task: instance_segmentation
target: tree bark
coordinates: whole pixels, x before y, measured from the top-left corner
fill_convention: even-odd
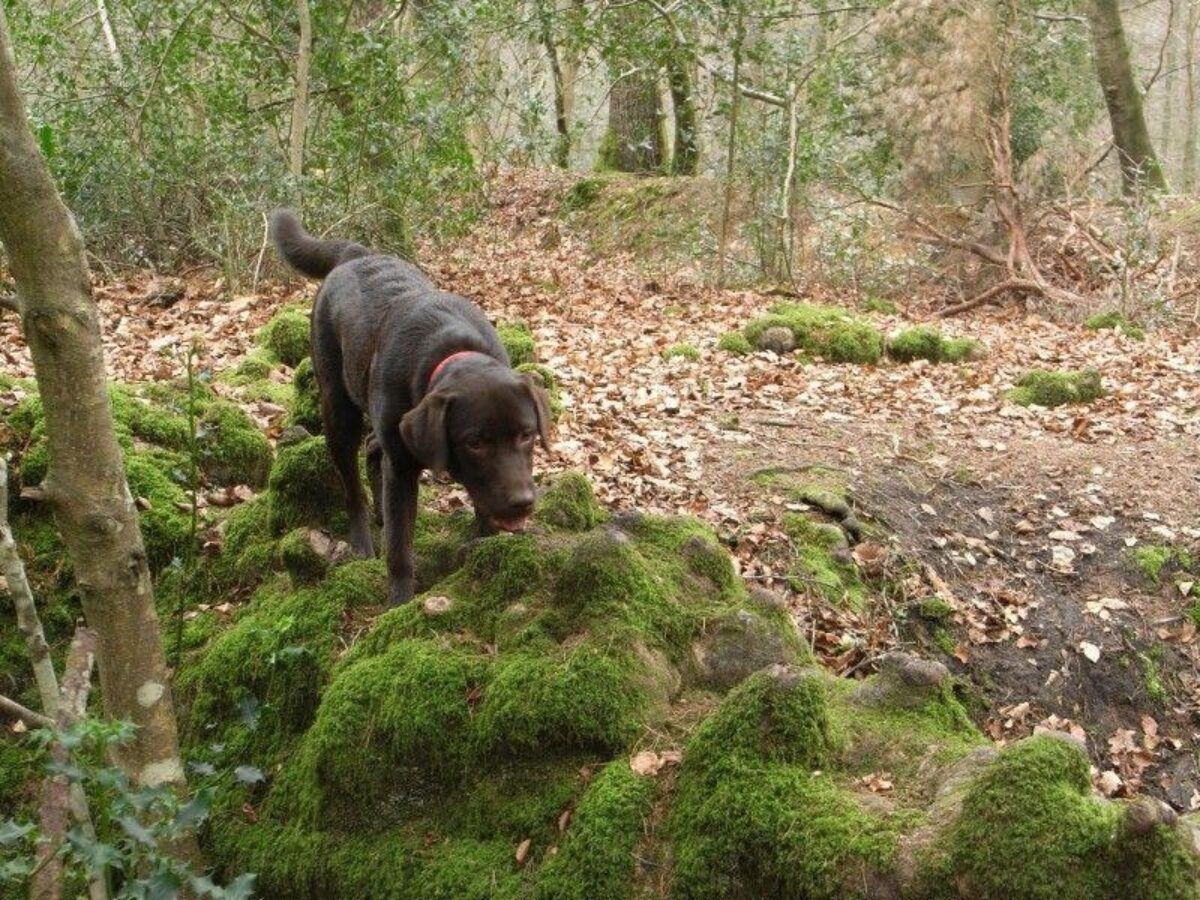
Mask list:
[[[1141,92],[1135,80],[1128,47],[1120,15],[1118,0],[1088,0],[1086,7],[1093,49],[1094,61],[1109,115],[1115,146],[1118,152],[1124,193],[1135,194],[1146,188],[1166,190],[1166,181],[1162,168],[1155,154],[1145,120]]]
[[[1171,166],[1175,159],[1172,152],[1174,135],[1173,128],[1176,105],[1175,98],[1177,91],[1178,46],[1179,34],[1186,30],[1179,27],[1179,8],[1180,0],[1169,0],[1169,8],[1162,56],[1164,73],[1162,80],[1162,94],[1158,150],[1165,175],[1169,178]]]
[[[299,41],[297,50],[294,95],[289,140],[289,173],[297,179],[303,174],[303,161],[308,119],[309,87],[309,79],[312,51],[312,36],[311,19],[308,0],[296,0],[295,4],[299,20]]]
[[[660,130],[661,105],[657,81],[652,71],[641,68],[626,73],[614,72],[615,80],[610,90],[609,103],[608,132],[605,139],[604,166],[621,172],[646,173],[661,170],[664,159]]]
[[[97,632],[100,684],[108,717],[136,724],[135,740],[113,750],[115,761],[137,785],[184,784],[174,715],[147,560],[112,421],[97,311],[93,301],[81,235],[53,183],[28,126],[24,104],[15,81],[15,61],[0,8],[0,198],[0,239],[7,251],[22,311],[23,330],[30,348],[44,410],[51,466],[42,493],[50,504],[74,567],[87,623]]]
[[[565,169],[569,167],[571,144],[567,94],[563,69],[558,48],[554,38],[550,12],[545,5],[545,0],[537,0],[536,11],[539,22],[539,40],[547,54],[551,72],[554,98],[556,137],[553,154],[553,159],[556,166]]]
[[[670,53],[667,60],[667,73],[673,108],[674,130],[674,148],[671,169],[675,175],[695,175],[699,159],[699,131],[694,94],[694,82],[687,53],[678,48]]]
[[[1184,193],[1191,193],[1195,190],[1197,157],[1196,88],[1196,63],[1195,59],[1197,32],[1200,21],[1200,10],[1196,0],[1188,0],[1188,15],[1186,29],[1185,66],[1185,97],[1184,144],[1181,185]]]

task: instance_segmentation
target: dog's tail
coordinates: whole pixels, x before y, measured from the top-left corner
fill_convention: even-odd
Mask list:
[[[339,240],[320,240],[306,232],[296,214],[291,209],[279,209],[272,213],[270,223],[270,233],[278,252],[292,267],[304,274],[314,278],[323,278],[337,266],[350,260],[368,255],[372,251],[362,245],[351,241]]]

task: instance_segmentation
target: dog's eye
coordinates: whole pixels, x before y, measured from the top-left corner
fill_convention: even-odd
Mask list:
[[[518,443],[523,446],[531,444],[536,436],[534,430],[527,430],[520,433],[518,437]]]
[[[465,440],[464,445],[468,452],[475,453],[482,453],[485,449],[485,444],[483,440],[477,437],[473,437]]]

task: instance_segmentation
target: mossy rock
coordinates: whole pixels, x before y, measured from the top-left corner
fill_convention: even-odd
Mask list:
[[[1048,408],[1064,405],[1090,402],[1105,396],[1099,373],[1090,369],[1075,372],[1035,370],[1027,373],[1019,379],[1012,393],[1013,402],[1023,406],[1035,405]]]
[[[833,362],[874,364],[882,358],[884,347],[884,338],[880,330],[840,308],[798,303],[780,303],[770,308],[767,315],[753,321],[744,328],[744,335],[751,344],[757,345],[760,338],[774,328],[784,328],[791,332],[800,351]]]
[[[238,405],[225,401],[215,401],[207,406],[197,421],[196,440],[201,466],[210,481],[216,484],[246,484],[256,489],[265,485],[273,462],[273,453],[269,442],[248,415]]]
[[[310,313],[305,307],[284,307],[260,330],[257,336],[258,343],[284,364],[290,366],[296,366],[311,352],[311,332]]]
[[[693,345],[685,343],[668,346],[663,352],[663,358],[668,361],[674,359],[683,359],[689,361],[698,361],[700,358],[700,351]]]
[[[320,389],[311,358],[306,358],[297,365],[294,373],[292,395],[289,407],[289,424],[302,426],[312,435],[321,434],[322,426],[320,408],[321,404]]]
[[[344,512],[345,501],[343,488],[329,456],[324,438],[311,437],[280,449],[269,476],[269,526],[271,531],[278,535],[302,525],[325,526],[330,524],[338,513]]]
[[[977,356],[980,352],[980,347],[977,341],[964,338],[948,339],[937,329],[927,326],[918,326],[904,330],[889,338],[887,344],[887,353],[892,359],[903,362],[910,362],[917,359],[923,359],[934,363],[949,362],[957,362]]]
[[[538,499],[534,514],[534,520],[552,527],[574,531],[588,531],[605,519],[605,513],[597,502],[589,480],[581,473],[569,472],[555,477],[543,491]]]
[[[1128,337],[1138,340],[1143,340],[1145,336],[1145,330],[1138,324],[1130,320],[1120,311],[1112,310],[1094,315],[1085,320],[1084,325],[1086,329],[1095,331],[1102,330],[1115,330]]]
[[[504,346],[513,367],[519,367],[525,364],[536,362],[536,349],[535,342],[529,327],[525,322],[519,322],[500,323],[496,326],[498,334]]]
[[[753,346],[744,334],[740,332],[728,332],[721,337],[718,343],[718,349],[738,355],[745,355],[753,352]]]

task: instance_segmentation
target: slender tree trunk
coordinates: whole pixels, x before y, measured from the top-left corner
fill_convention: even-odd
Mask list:
[[[50,457],[50,472],[39,493],[52,509],[73,563],[86,619],[98,636],[97,654],[104,705],[109,718],[133,722],[138,727],[133,741],[114,750],[115,760],[135,784],[184,783],[175,720],[147,560],[114,429],[107,387],[98,315],[92,297],[81,235],[57,192],[30,131],[23,102],[15,82],[16,66],[0,7],[0,214],[0,240],[6,248],[22,311],[23,330],[31,352],[45,415]]]
[[[667,70],[674,115],[674,151],[671,168],[673,173],[679,175],[692,175],[696,174],[699,158],[699,132],[694,94],[693,78],[688,57],[681,49],[669,54],[667,61]]]
[[[312,36],[311,19],[308,0],[296,0],[295,5],[299,20],[299,40],[296,59],[296,67],[293,106],[290,127],[289,156],[289,173],[297,179],[303,174],[303,161],[308,119],[309,89],[309,76],[312,52]]]
[[[608,126],[602,163],[607,167],[621,172],[642,173],[657,171],[662,167],[664,155],[660,134],[661,105],[657,82],[652,71],[642,68],[626,73],[615,73],[616,80],[610,89]]]
[[[1184,146],[1182,164],[1182,188],[1185,193],[1192,193],[1196,187],[1197,137],[1196,107],[1197,103],[1196,86],[1196,45],[1198,26],[1200,26],[1200,4],[1195,0],[1188,0],[1188,14],[1186,30],[1185,63],[1185,95]]]
[[[726,167],[726,172],[718,248],[717,273],[717,286],[723,288],[726,281],[726,265],[731,224],[734,178],[736,167],[736,148],[741,97],[740,85],[742,58],[745,34],[743,17],[739,11],[733,49],[734,55]]]
[[[554,39],[551,16],[545,5],[545,0],[537,0],[536,11],[539,22],[539,40],[547,54],[551,72],[554,98],[556,137],[553,155],[555,165],[564,169],[568,168],[571,144],[566,91],[559,51]]]
[[[1114,144],[1118,153],[1124,191],[1128,194],[1136,193],[1145,187],[1166,190],[1166,180],[1153,148],[1145,121],[1141,92],[1135,80],[1129,50],[1121,20],[1118,0],[1088,0],[1086,7],[1092,41],[1094,61],[1110,118]]]
[[[1181,0],[1169,0],[1168,18],[1164,40],[1162,92],[1162,98],[1160,114],[1160,133],[1158,141],[1158,150],[1165,175],[1170,179],[1171,167],[1175,157],[1172,151],[1174,134],[1173,129],[1178,81],[1176,70],[1179,64],[1179,36],[1187,30],[1179,27],[1180,7]]]
[[[106,0],[95,0],[97,13],[106,45],[113,63],[116,67],[121,68],[123,64],[122,58],[112,25],[107,6]]]

